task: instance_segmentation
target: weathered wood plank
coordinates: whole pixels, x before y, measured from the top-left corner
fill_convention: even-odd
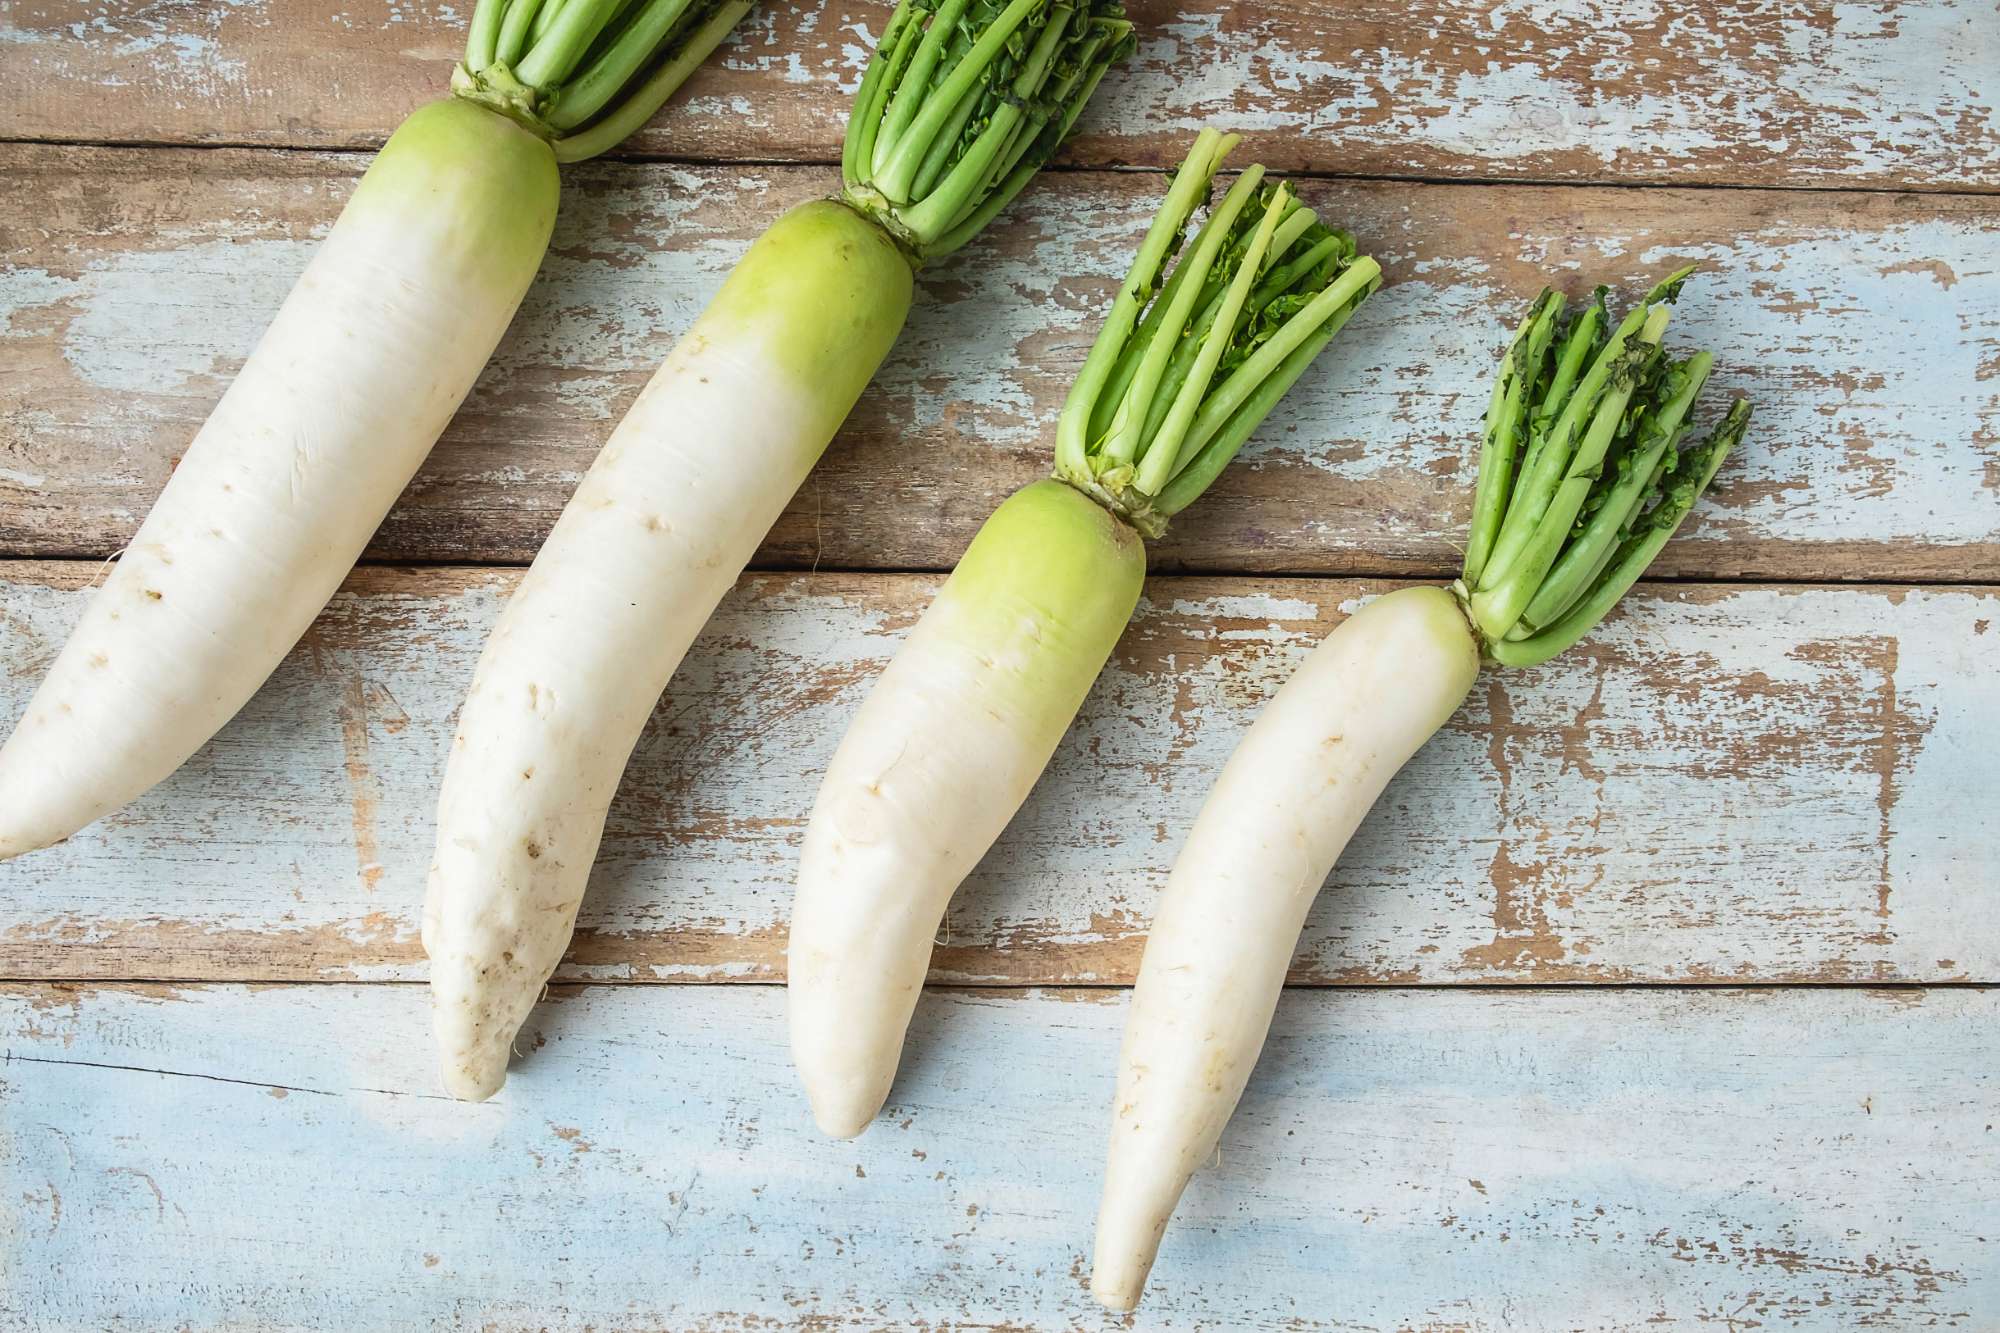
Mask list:
[[[1984,814],[1999,780],[2000,591],[1724,588],[1654,586],[1574,656],[1533,672],[1488,675],[1461,714],[1389,789],[1311,917],[1294,975],[1305,983],[2000,980],[1992,887],[2000,881],[2000,832]],[[437,779],[465,682],[513,575],[489,570],[365,570],[236,724],[161,789],[67,844],[0,866],[0,976],[41,978],[416,979],[425,975],[416,933]],[[657,712],[617,800],[566,978],[766,982],[780,977],[797,845],[820,773],[863,692],[936,587],[932,576],[807,575],[751,578],[723,605]],[[1130,981],[1164,874],[1221,764],[1263,701],[1356,600],[1384,584],[1161,578],[1028,807],[958,896],[934,975],[941,980],[999,984]],[[0,726],[12,720],[78,612],[92,566],[0,566]]]
[[[1366,174],[1532,179],[1993,188],[2000,185],[2000,135],[1992,122],[2000,43],[1984,0],[1891,0],[1867,7],[1775,7],[1716,0],[1660,8],[1607,0],[1525,9],[1473,0],[1219,3],[1215,0],[1127,0],[1145,39],[1132,65],[1112,76],[1071,155],[1081,162],[1171,164],[1190,129],[1217,119],[1258,134],[1275,166]],[[303,0],[208,0],[106,7],[95,0],[16,0],[0,19],[0,79],[16,106],[6,133],[30,139],[347,147],[376,143],[417,103],[440,94],[462,45],[466,6],[430,0],[358,0],[332,7]],[[634,151],[711,159],[829,160],[836,155],[850,96],[888,3],[766,3],[731,48],[693,81],[683,102],[633,142]]]
[[[584,1329],[1103,1328],[1083,1282],[1123,1003],[1102,992],[927,996],[889,1115],[858,1142],[829,1143],[813,1132],[786,1055],[781,992],[771,988],[590,988],[563,994],[536,1015],[531,1051],[495,1101],[471,1107],[436,1096],[423,991],[402,985],[80,991],[17,986],[0,995],[0,1210],[11,1234],[0,1304],[25,1326]],[[2000,1304],[2000,1144],[1992,1130],[1999,995],[1984,991],[1291,992],[1221,1155],[1191,1186],[1140,1315],[1143,1328],[1339,1329],[1979,1328]]]
[[[1156,567],[1226,572],[1441,573],[1455,565],[1493,359],[1522,308],[1551,273],[1578,287],[1600,276],[1635,292],[1675,261],[1705,261],[1676,336],[1717,350],[1719,392],[1752,394],[1759,412],[1747,445],[1660,568],[1666,574],[2000,581],[2000,202],[1956,197],[1359,185],[1308,187],[1308,195],[1386,261],[1393,284],[1372,300],[1238,463],[1156,552]],[[129,538],[179,453],[268,320],[349,188],[356,159],[232,152],[13,149],[0,158],[37,215],[0,221],[0,550],[23,555],[108,555]],[[934,273],[900,349],[758,556],[766,567],[948,568],[997,498],[1048,469],[1048,440],[1061,400],[1158,194],[1158,177],[1069,173],[1048,182],[989,241]],[[823,169],[626,167],[575,172],[551,262],[482,384],[379,537],[373,554],[391,559],[514,562],[529,558],[614,421],[756,232],[781,209],[828,187]]]

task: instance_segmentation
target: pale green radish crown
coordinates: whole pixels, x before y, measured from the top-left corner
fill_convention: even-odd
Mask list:
[[[1356,254],[1352,236],[1322,224],[1285,183],[1269,183],[1261,166],[1247,167],[1215,206],[1190,243],[1184,238],[1192,214],[1209,198],[1212,180],[1239,137],[1204,129],[1184,161],[1065,403],[1058,425],[1056,475],[1113,510],[1149,538],[1163,534],[1167,521],[1208,489],[1268,413],[1382,279],[1376,261]]]
[[[1108,68],[1134,48],[1134,37],[1119,0],[902,0],[889,20],[856,96],[844,143],[842,165],[846,201],[881,224],[918,263],[949,253],[974,237],[1053,156]]]
[[[645,124],[751,8],[754,0],[478,0],[469,31],[465,57],[452,76],[453,93],[505,114],[548,141],[559,161],[580,161],[608,150]]]
[[[1572,317],[1560,292],[1545,288],[1516,333],[1490,397],[1463,575],[1455,588],[1490,657],[1504,665],[1528,665],[1549,659],[1573,644],[1601,620],[1652,562],[1743,434],[1751,414],[1748,400],[1737,399],[1704,442],[1683,448],[1693,407],[1714,361],[1706,350],[1675,361],[1659,345],[1691,265],[1668,276],[1614,327],[1601,288]]]

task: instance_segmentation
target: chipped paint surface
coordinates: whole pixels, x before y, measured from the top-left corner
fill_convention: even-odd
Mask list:
[[[1647,589],[1578,651],[1534,672],[1488,673],[1468,706],[1390,787],[1312,913],[1294,976],[1304,982],[1680,981],[1988,981],[2000,976],[1988,889],[2000,880],[2000,834],[1978,811],[2000,781],[1992,639],[1993,592],[1681,587]],[[458,703],[511,573],[417,569],[364,571],[237,722],[159,790],[58,847],[0,866],[0,974],[18,976],[420,979],[416,931],[439,770]],[[647,729],[616,801],[565,977],[604,980],[772,980],[781,976],[786,914],[805,811],[846,720],[937,584],[932,576],[770,576],[747,579],[701,636]],[[1130,981],[1159,886],[1200,803],[1243,728],[1316,641],[1378,584],[1238,579],[1160,579],[1026,807],[954,901],[936,961],[938,979],[986,983]],[[89,566],[13,567],[0,587],[0,720],[13,717],[79,608]]]
[[[1354,2],[1130,0],[1142,41],[1136,59],[1109,79],[1070,153],[1076,161],[1170,165],[1195,127],[1217,121],[1252,135],[1271,165],[1396,175],[1993,188],[2000,185],[2000,143],[1990,71],[2000,65],[2000,33],[1984,0],[1877,0],[1784,7],[1713,0],[1671,5],[1658,0]],[[90,0],[19,0],[0,16],[0,76],[21,104],[13,132],[32,138],[334,146],[380,143],[401,115],[439,92],[462,40],[465,7],[409,0],[202,0],[165,7]],[[886,14],[880,3],[790,1],[761,5],[670,112],[634,140],[640,150],[680,157],[828,160],[836,156],[847,103]]]
[[[1354,228],[1391,276],[1212,493],[1177,523],[1155,565],[1217,571],[1443,573],[1454,565],[1492,358],[1520,308],[1544,282],[1610,281],[1632,291],[1677,261],[1702,260],[1673,336],[1716,349],[1719,389],[1753,395],[1758,415],[1746,445],[1660,567],[1664,572],[1789,577],[2000,579],[2000,211],[1980,201],[1789,193],[1518,189],[1496,210],[1492,187],[1308,186],[1313,202]],[[262,154],[16,150],[67,226],[12,234],[0,337],[23,370],[0,383],[0,466],[44,479],[32,488],[0,472],[0,541],[21,554],[105,555],[121,546],[337,210],[357,160],[290,160],[274,175]],[[1046,471],[1054,416],[1158,191],[1152,176],[1057,175],[962,259],[932,272],[900,347],[758,557],[777,567],[948,567],[999,497]],[[616,419],[734,261],[772,215],[827,188],[820,169],[707,169],[621,166],[573,172],[551,257],[487,374],[377,540],[376,554],[406,559],[526,560]],[[195,172],[195,193],[155,189],[183,169]],[[97,182],[124,173],[115,197]]]
[[[458,1105],[436,1094],[420,987],[191,988],[171,1003],[109,987],[43,1007],[44,987],[0,992],[0,1173],[13,1236],[7,1298],[39,1326],[358,1328],[446,1323],[495,1329],[1104,1327],[1083,1283],[1123,1002],[1066,1004],[1064,992],[936,996],[919,1011],[902,1077],[884,1117],[860,1141],[833,1144],[814,1133],[785,1055],[781,993],[773,988],[598,988],[559,992],[530,1025],[513,1079],[491,1103]],[[1217,1164],[1196,1175],[1140,1316],[1145,1328],[1629,1328],[1976,1329],[2000,1303],[2000,1148],[1991,1129],[1995,1073],[1977,1058],[2000,1019],[1994,991],[1935,992],[1912,1004],[1863,991],[1528,993],[1291,992]]]
[[[1307,200],[1354,230],[1391,278],[1218,486],[1156,550],[1155,566],[1229,576],[1159,579],[1042,784],[953,903],[933,977],[985,988],[924,998],[890,1117],[856,1145],[811,1134],[771,985],[564,987],[536,1010],[507,1090],[476,1108],[437,1095],[421,987],[424,970],[415,932],[441,756],[477,651],[515,575],[487,569],[364,569],[243,716],[159,790],[61,846],[0,867],[0,977],[0,1046],[0,1323],[9,1327],[1098,1328],[1082,1276],[1125,986],[1177,844],[1237,735],[1319,636],[1386,584],[1241,574],[1439,574],[1453,568],[1494,351],[1543,281],[1639,290],[1667,266],[1702,261],[1674,336],[1716,349],[1719,387],[1755,397],[1753,434],[1657,572],[1883,585],[1857,589],[1652,584],[1581,649],[1538,671],[1494,675],[1386,793],[1311,914],[1270,1047],[1217,1166],[1195,1180],[1137,1327],[1982,1329],[2000,1307],[1992,989],[1645,990],[1650,985],[2000,981],[1996,590],[1892,585],[2000,580],[2000,196],[1999,34],[1990,0],[1477,2],[1129,0],[1143,43],[1082,122],[1071,164],[1164,167],[1203,122],[1247,132],[1242,158],[1323,175],[1480,181],[1480,185],[1306,181]],[[369,146],[444,85],[470,5],[439,0],[16,0],[0,5],[0,77],[15,138],[153,143],[146,150],[1,144],[0,295],[0,552],[75,563],[0,562],[0,729],[19,713],[104,557],[121,547],[349,193],[365,158],[163,145]],[[897,353],[757,558],[767,568],[726,600],[649,724],[614,810],[564,979],[599,982],[776,982],[802,818],[839,732],[938,580],[818,570],[947,568],[1000,497],[1045,473],[1054,414],[1162,186],[1156,174],[1053,172],[963,257],[934,269]],[[826,167],[617,163],[570,169],[554,248],[505,345],[374,547],[402,561],[524,562],[644,379],[765,223],[833,185]],[[830,160],[885,3],[765,2],[635,146],[683,162]],[[1583,188],[1643,183],[1817,190]]]
[[[1222,122],[1292,146],[1306,163],[1374,173],[1644,179],[1837,180],[1841,184],[1910,174],[1928,159],[1939,183],[1971,184],[1980,171],[1934,149],[1970,140],[1979,159],[1996,139],[1977,119],[1991,115],[1996,92],[1979,74],[2000,62],[2000,41],[1985,14],[1941,4],[1840,4],[1785,11],[1726,3],[1671,4],[1650,0],[1451,2],[1411,7],[1382,3],[1186,6],[1175,20],[1141,25],[1142,41],[1128,97],[1143,107],[1149,132]]]

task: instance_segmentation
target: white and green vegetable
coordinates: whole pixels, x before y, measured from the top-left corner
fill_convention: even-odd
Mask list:
[[[456,1097],[486,1098],[504,1082],[512,1042],[568,943],[615,787],[647,718],[693,639],[835,433],[899,333],[911,305],[913,267],[955,251],[996,215],[1054,153],[1108,67],[1131,48],[1131,29],[1112,0],[904,0],[894,12],[859,89],[843,152],[843,196],[794,208],[755,243],[620,423],[569,504],[494,629],[462,710],[440,797],[437,839],[423,921],[444,1083]]]
[[[750,7],[747,0],[481,0],[452,97],[417,109],[389,139],[86,611],[0,754],[0,859],[58,842],[162,781],[224,725],[261,685],[332,595],[473,384],[543,260],[557,207],[557,164],[601,152],[647,119]]]
[[[861,1133],[887,1097],[947,901],[1028,795],[1134,611],[1144,574],[1144,541],[1202,492],[1379,281],[1379,268],[1256,166],[1239,175],[1183,250],[1179,243],[1236,138],[1204,130],[1180,170],[1065,404],[1057,429],[1056,478],[1031,484],[1000,504],[860,708],[825,774],[806,834],[789,944],[789,1014],[793,1054],[820,1129],[839,1137]]]
[[[1213,1155],[1267,1035],[1306,913],[1352,834],[1390,779],[1461,704],[1486,657],[1506,667],[1547,661],[1585,635],[1637,580],[1688,512],[1748,423],[1749,404],[1738,400],[1703,443],[1685,448],[1690,412],[1712,365],[1707,351],[1676,362],[1659,345],[1686,270],[1665,281],[1613,328],[1601,292],[1571,319],[1558,292],[1543,292],[1518,332],[1491,394],[1464,576],[1453,588],[1405,588],[1372,601],[1328,636],[1258,717],[1221,773],[1170,876],[1144,952],[1122,1048],[1091,1289],[1106,1306],[1128,1310],[1137,1303],[1171,1214],[1195,1168]]]

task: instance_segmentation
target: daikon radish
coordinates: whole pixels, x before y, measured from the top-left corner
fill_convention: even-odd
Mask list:
[[[1109,65],[1131,48],[1131,31],[1116,3],[904,1],[891,18],[858,92],[844,147],[842,198],[796,207],[756,242],[617,427],[497,623],[467,694],[445,776],[423,926],[444,1084],[457,1097],[482,1100],[503,1084],[513,1040],[569,942],[613,792],[646,720],[696,634],[825,448],[897,336],[911,305],[913,267],[952,252],[976,234],[1051,156]]]
[[[1057,431],[1057,479],[1031,484],[1000,504],[860,708],[824,778],[806,834],[789,944],[789,1011],[792,1052],[820,1129],[838,1137],[859,1134],[887,1098],[947,901],[1026,798],[1132,615],[1144,574],[1144,543],[1213,481],[1281,396],[1379,282],[1379,268],[1255,166],[1238,176],[1166,278],[1166,264],[1236,138],[1204,130],[1176,177],[1065,405]]]
[[[331,597],[483,369],[543,259],[557,207],[557,164],[601,152],[647,119],[749,8],[748,1],[689,5],[689,0],[549,0],[561,16],[537,39],[510,18],[534,12],[534,0],[481,0],[451,98],[421,107],[389,138],[279,312],[190,446],[138,532],[93,599],[0,754],[0,859],[60,841],[168,777],[243,707]]]
[[[1545,291],[1520,329],[1492,393],[1464,577],[1454,588],[1404,588],[1373,601],[1334,630],[1259,715],[1216,781],[1173,870],[1149,934],[1125,1030],[1091,1285],[1100,1302],[1121,1311],[1137,1304],[1170,1217],[1193,1171],[1213,1155],[1263,1046],[1307,911],[1351,836],[1391,778],[1454,713],[1474,682],[1483,653],[1502,666],[1527,666],[1553,657],[1585,635],[1642,575],[1748,425],[1748,403],[1737,401],[1704,444],[1682,451],[1690,410],[1710,370],[1706,351],[1675,363],[1658,346],[1685,270],[1659,286],[1607,336],[1603,293],[1567,322],[1561,295]]]

